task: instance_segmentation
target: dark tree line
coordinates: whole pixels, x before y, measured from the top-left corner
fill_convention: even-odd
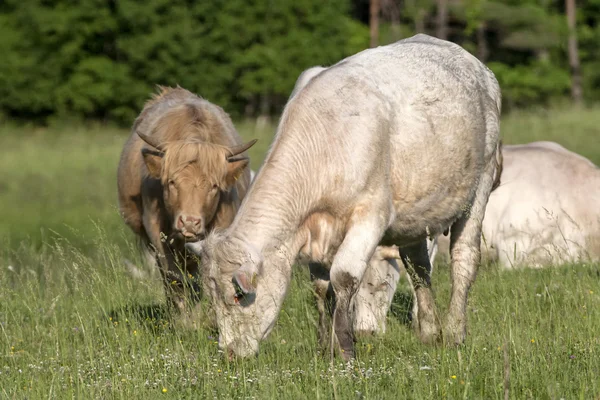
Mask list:
[[[577,103],[597,101],[600,96],[600,26],[600,0],[573,1],[539,0],[230,0],[199,1],[186,0],[4,0],[0,5],[0,118],[45,123],[54,118],[76,117],[112,121],[129,125],[156,84],[183,86],[222,106],[234,116],[274,115],[280,112],[299,73],[311,65],[328,65],[370,46],[383,45],[420,31],[457,42],[488,64],[495,72],[502,86],[506,109],[547,104],[570,95]]]

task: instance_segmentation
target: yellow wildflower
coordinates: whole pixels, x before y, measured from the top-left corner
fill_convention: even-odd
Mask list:
[[[531,341],[531,343],[535,343],[535,339],[532,338]]]
[[[162,388],[162,393],[167,393],[167,388],[162,387],[164,388]]]
[[[457,378],[456,375],[452,375],[451,377],[452,379],[456,379]]]

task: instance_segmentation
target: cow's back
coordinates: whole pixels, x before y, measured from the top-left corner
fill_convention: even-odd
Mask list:
[[[425,220],[432,233],[441,232],[460,215],[471,201],[483,170],[495,152],[499,134],[500,92],[493,74],[479,61],[459,46],[424,35],[418,35],[391,45],[367,50],[341,61],[318,74],[289,101],[289,113],[303,111],[306,121],[329,120],[330,127],[310,140],[325,142],[316,149],[334,148],[338,156],[332,157],[323,149],[319,155],[320,168],[316,169],[310,179],[330,194],[335,185],[359,187],[370,178],[364,165],[384,163],[389,173],[395,212],[403,217],[395,229],[399,235],[408,237],[425,230]],[[348,176],[347,182],[338,177]]]

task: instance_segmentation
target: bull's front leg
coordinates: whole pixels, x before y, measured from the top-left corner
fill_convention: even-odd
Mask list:
[[[174,309],[179,312],[185,312],[187,308],[186,303],[184,285],[182,273],[178,269],[177,261],[171,249],[167,248],[157,252],[157,259],[158,259],[166,295],[168,301]]]
[[[153,212],[149,211],[144,213],[143,223],[149,239],[149,245],[155,254],[156,259],[162,278],[166,296],[168,301],[175,310],[182,312],[186,310],[186,304],[183,285],[182,274],[177,264],[175,255],[171,249],[167,238],[161,232],[160,218],[158,212]]]

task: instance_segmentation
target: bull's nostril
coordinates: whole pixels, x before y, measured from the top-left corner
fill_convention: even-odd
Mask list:
[[[191,216],[187,216],[185,220],[188,223],[195,227],[197,227],[201,225],[202,219],[200,218],[195,217]]]
[[[184,220],[182,216],[179,216],[178,220],[177,221],[177,227],[178,229],[182,229],[184,226],[185,225]]]

